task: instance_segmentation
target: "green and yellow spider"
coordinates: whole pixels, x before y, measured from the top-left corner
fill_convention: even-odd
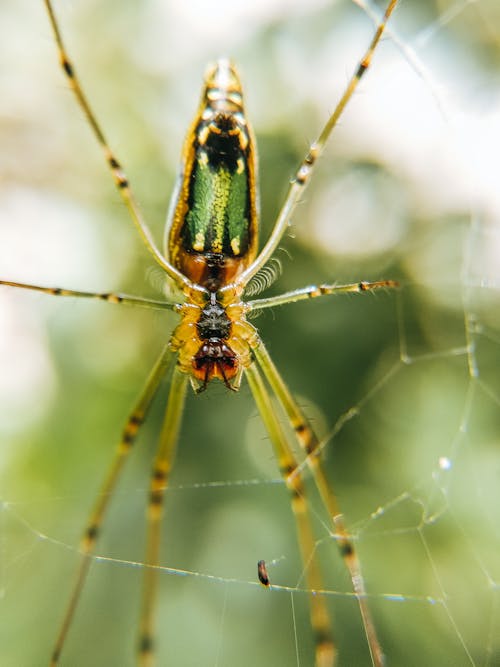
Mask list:
[[[65,47],[51,1],[44,0],[57,43],[61,67],[103,151],[114,181],[146,248],[163,271],[171,292],[180,296],[173,301],[156,301],[114,293],[93,293],[0,280],[0,284],[60,296],[97,299],[117,304],[124,303],[174,311],[181,318],[158,358],[127,421],[114,458],[82,536],[81,561],[49,663],[54,667],[62,662],[64,645],[84,586],[108,505],[134,441],[166,373],[171,377],[165,415],[151,476],[147,516],[147,539],[138,647],[139,665],[153,665],[155,654],[155,618],[162,510],[176,448],[188,383],[197,392],[203,392],[213,380],[220,380],[230,391],[237,391],[245,375],[271,441],[285,483],[289,491],[309,590],[315,592],[323,589],[309,507],[304,490],[301,466],[297,461],[287,434],[273,406],[273,400],[279,404],[296,436],[329,517],[331,536],[336,541],[352,583],[352,590],[357,599],[373,665],[383,666],[384,656],[370,612],[358,557],[322,464],[319,440],[278,372],[256,328],[247,319],[251,312],[321,296],[397,287],[394,281],[361,282],[343,285],[327,284],[310,286],[268,298],[244,300],[246,286],[271,259],[289,225],[291,216],[335,125],[369,65],[397,0],[390,1],[371,41],[330,118],[297,169],[270,236],[259,252],[258,234],[259,223],[256,152],[253,134],[245,113],[240,78],[232,62],[223,58],[207,70],[198,110],[186,136],[182,157],[182,166],[168,216],[164,251],[159,249],[141,215],[126,174],[108,144],[83,91]],[[333,667],[337,652],[324,595],[310,595],[310,616],[314,635],[316,667]]]

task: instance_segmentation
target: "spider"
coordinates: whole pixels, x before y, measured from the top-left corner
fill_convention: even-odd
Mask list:
[[[277,370],[256,328],[247,318],[252,312],[326,295],[362,292],[398,286],[393,280],[347,284],[325,284],[309,286],[267,298],[244,300],[245,288],[273,256],[288,227],[293,212],[306,187],[330,135],[370,62],[398,0],[390,1],[370,43],[330,118],[298,167],[268,240],[259,251],[258,235],[259,221],[255,140],[245,112],[240,77],[233,63],[220,58],[206,73],[199,107],[187,133],[182,154],[182,166],[167,218],[165,248],[160,250],[141,214],[126,173],[108,143],[85,94],[65,46],[51,0],[44,0],[58,49],[61,68],[103,152],[118,191],[143,242],[179,298],[161,302],[117,293],[94,293],[1,280],[0,284],[55,295],[172,310],[180,320],[161,352],[124,427],[115,455],[85,528],[80,547],[80,561],[75,580],[49,662],[54,667],[63,659],[65,643],[85,584],[108,505],[123,468],[165,374],[171,377],[164,421],[150,479],[143,592],[138,643],[138,664],[153,665],[155,657],[155,624],[162,513],[175,453],[188,384],[198,393],[206,391],[213,381],[221,382],[229,391],[238,391],[244,375],[268,433],[290,498],[309,589],[314,592],[323,588],[308,503],[303,484],[303,466],[298,463],[287,434],[273,408],[272,395],[288,419],[332,524],[330,529],[349,574],[362,619],[373,665],[380,667],[385,659],[371,615],[358,556],[323,468],[320,442]],[[315,642],[315,666],[330,667],[336,662],[337,649],[324,596],[310,594],[310,616]]]

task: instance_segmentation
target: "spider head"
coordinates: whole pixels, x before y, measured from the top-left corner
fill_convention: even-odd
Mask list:
[[[208,384],[212,379],[216,378],[222,381],[229,390],[237,391],[239,382],[230,382],[239,375],[239,363],[237,355],[234,352],[222,339],[214,337],[208,339],[203,342],[193,360],[193,374],[199,384],[195,390],[199,393],[205,390]]]

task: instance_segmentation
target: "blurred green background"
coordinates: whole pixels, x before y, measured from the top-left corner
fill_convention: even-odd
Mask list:
[[[500,16],[497,1],[402,1],[369,73],[341,121],[277,255],[283,270],[269,294],[317,282],[399,279],[400,291],[317,300],[267,311],[255,320],[279,368],[325,441],[325,461],[348,526],[356,539],[379,637],[391,666],[500,665],[499,548],[499,234]],[[352,2],[196,2],[75,0],[55,3],[67,46],[110,143],[124,165],[155,237],[160,242],[184,133],[196,107],[206,63],[228,55],[239,65],[259,146],[263,239],[269,233],[295,167],[326,119],[374,31],[369,16]],[[0,585],[1,589],[0,660],[2,667],[28,667],[46,664],[72,581],[79,537],[134,399],[176,321],[173,315],[0,289],[0,498]],[[302,569],[288,497],[245,381],[238,396],[216,383],[202,396],[189,396],[165,517],[165,543],[158,624],[159,665],[312,665],[312,647]],[[118,291],[159,298],[163,282],[126,215],[95,142],[57,66],[57,54],[42,2],[4,0],[0,12],[2,51],[0,130],[0,278],[93,291]],[[168,389],[165,385],[134,451],[112,506],[61,664],[76,667],[132,666],[139,608],[148,473]],[[330,537],[326,516],[312,491],[315,526],[339,651],[339,666],[369,665],[369,656],[350,582]],[[266,559],[272,584],[289,588],[266,591],[257,583],[257,560]]]

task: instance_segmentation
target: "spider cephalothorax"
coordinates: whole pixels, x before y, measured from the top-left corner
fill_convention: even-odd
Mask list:
[[[200,347],[193,359],[193,371],[197,379],[203,382],[197,391],[204,390],[211,378],[220,378],[229,389],[234,389],[230,382],[238,371],[239,364],[237,356],[227,342],[231,333],[231,322],[224,308],[216,299],[216,295],[213,291],[210,295],[210,300],[202,310],[196,326],[198,335],[202,342]]]
[[[201,291],[189,292],[189,299],[177,308],[182,318],[172,335],[171,346],[178,354],[178,364],[181,370],[190,375],[193,387],[198,392],[203,391],[211,380],[216,379],[222,381],[229,390],[238,390],[243,370],[251,364],[251,348],[256,345],[257,333],[255,329],[246,319],[247,306],[241,299],[241,289],[223,293],[219,298],[218,293]]]

